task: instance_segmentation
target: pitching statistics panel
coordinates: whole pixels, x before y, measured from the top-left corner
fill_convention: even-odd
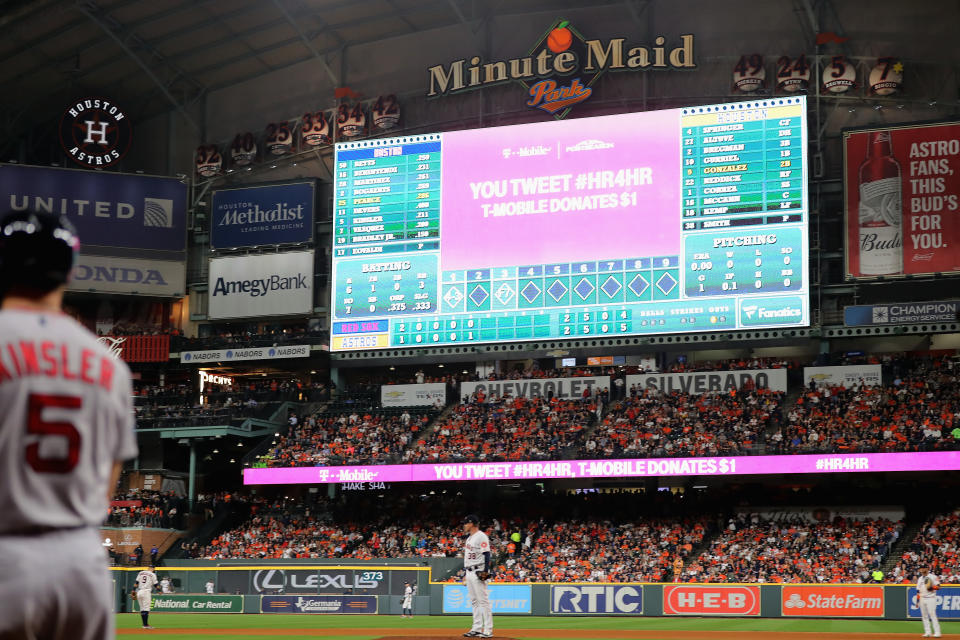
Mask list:
[[[806,102],[802,96],[337,144],[335,158],[332,349],[336,351],[421,346],[803,326],[809,324],[807,215]]]

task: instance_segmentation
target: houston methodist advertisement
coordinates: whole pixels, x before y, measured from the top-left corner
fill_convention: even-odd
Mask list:
[[[867,278],[960,272],[960,122],[844,132],[846,238],[847,276],[855,278]]]

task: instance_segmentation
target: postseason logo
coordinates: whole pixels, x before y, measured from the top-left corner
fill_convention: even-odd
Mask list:
[[[59,132],[62,148],[77,163],[83,166],[93,168],[101,168],[113,165],[126,154],[132,141],[132,126],[124,111],[113,102],[100,98],[87,98],[75,102],[66,109],[60,121]]]

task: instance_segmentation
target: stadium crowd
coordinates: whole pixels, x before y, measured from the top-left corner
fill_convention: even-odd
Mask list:
[[[960,584],[960,512],[939,513],[924,523],[916,537],[910,542],[906,550],[891,571],[891,579],[896,582],[913,583],[919,578],[919,568],[929,566],[943,583]]]
[[[142,527],[183,529],[187,512],[187,504],[183,497],[177,495],[172,491],[163,492],[146,490],[131,489],[114,495],[109,506],[105,526],[126,527]]]
[[[457,405],[449,416],[403,453],[403,462],[445,462],[555,459],[575,444],[582,431],[590,426],[597,413],[597,400],[591,398],[580,400],[568,400],[537,398],[515,398],[487,399],[481,394],[470,401]]]
[[[948,357],[895,361],[891,363],[890,383],[872,386],[861,381],[847,388],[841,385],[811,384],[787,411],[784,427],[767,434],[766,438],[770,453],[863,452],[924,451],[960,448],[960,372]]]
[[[323,413],[311,415],[301,420],[296,415],[292,415],[288,432],[280,436],[265,455],[259,458],[259,465],[268,467],[345,465],[350,464],[381,464],[397,460],[406,447],[419,436],[437,413],[432,410],[425,412],[403,410],[399,413],[392,411],[378,411],[370,409],[357,409],[347,413],[331,414]]]
[[[765,520],[756,515],[748,517],[742,514],[729,520],[727,527],[710,541],[709,547],[683,571],[682,581],[701,582],[863,583],[870,582],[872,570],[879,568],[893,543],[897,541],[903,530],[903,522],[867,518],[860,520],[837,518],[830,522],[809,522],[800,517],[784,520]]]
[[[653,390],[638,390],[634,388],[627,399],[613,403],[596,428],[580,445],[579,456],[586,458],[742,455],[751,452],[773,419],[779,415],[783,392],[747,388],[737,392],[694,395],[677,392],[662,394]]]

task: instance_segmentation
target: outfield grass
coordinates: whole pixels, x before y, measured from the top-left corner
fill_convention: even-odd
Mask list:
[[[370,640],[386,635],[412,635],[413,629],[449,629],[457,635],[470,627],[469,616],[419,616],[412,619],[402,619],[398,616],[369,615],[209,614],[152,613],[149,620],[164,638],[177,638],[183,640],[208,640],[212,637],[230,637],[229,630],[285,630],[284,634],[247,636],[261,640],[322,637],[326,640]],[[592,640],[591,630],[660,630],[704,632],[704,639],[708,640],[710,631],[743,632],[808,632],[814,640],[817,633],[876,633],[920,635],[922,630],[920,621],[780,619],[619,617],[515,617],[499,616],[494,619],[498,635],[508,635],[511,629],[559,629],[568,634],[572,630],[583,630],[582,640]],[[118,614],[117,625],[120,637],[153,633],[140,630],[141,622],[138,614]],[[960,634],[960,622],[941,622],[944,634]],[[371,634],[349,635],[337,634],[338,629],[372,629]],[[567,636],[555,640],[571,640]],[[171,634],[176,629],[184,632]]]

